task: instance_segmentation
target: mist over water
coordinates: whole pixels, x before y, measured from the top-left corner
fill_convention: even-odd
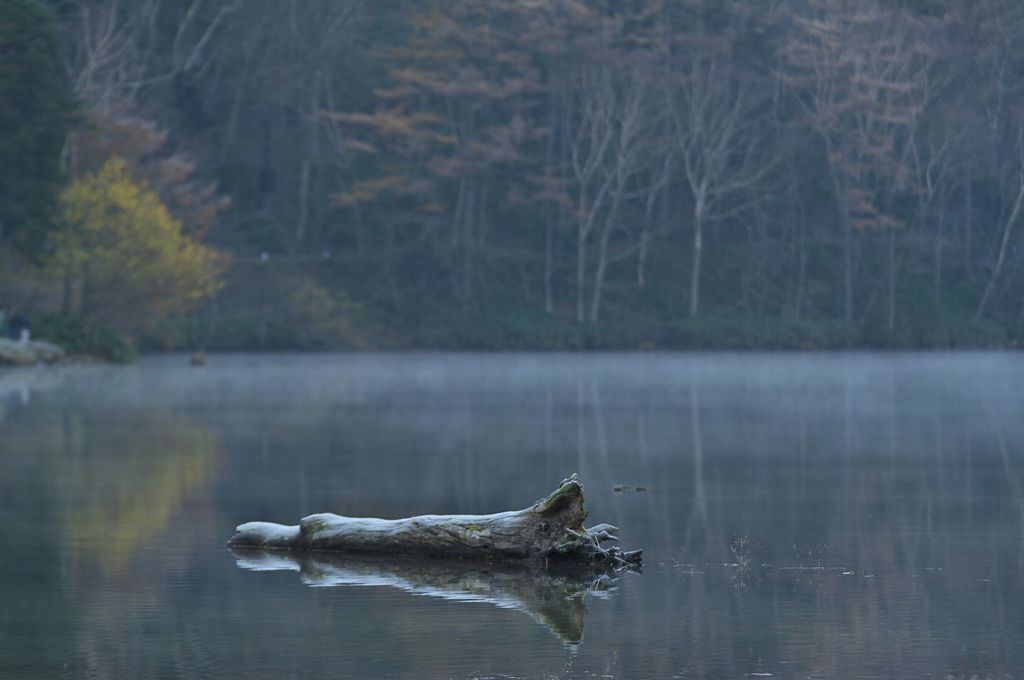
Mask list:
[[[6,546],[0,574],[0,677],[395,677],[715,678],[1021,677],[1024,659],[1024,361],[1015,354],[667,354],[529,355],[359,354],[307,356],[213,356],[206,367],[191,368],[181,355],[148,359],[133,367],[86,366],[0,374],[0,519]],[[254,519],[291,523],[312,512],[395,517],[426,513],[485,513],[525,507],[574,471],[581,475],[591,521],[617,525],[624,548],[645,548],[644,574],[626,574],[606,592],[537,575],[474,567],[454,572],[400,564],[298,563],[268,572],[241,568],[224,544],[236,524]]]

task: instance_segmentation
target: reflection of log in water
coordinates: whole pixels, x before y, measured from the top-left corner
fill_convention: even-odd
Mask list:
[[[586,609],[584,602],[586,596],[608,598],[616,589],[620,576],[577,568],[543,569],[536,565],[507,562],[491,563],[461,560],[422,559],[399,557],[380,558],[363,555],[328,553],[272,553],[250,549],[233,549],[239,568],[255,571],[291,570],[299,572],[303,583],[316,587],[347,586],[381,586],[394,588],[413,594],[441,598],[457,602],[477,602],[523,612],[547,627],[567,644],[578,644],[582,639]]]

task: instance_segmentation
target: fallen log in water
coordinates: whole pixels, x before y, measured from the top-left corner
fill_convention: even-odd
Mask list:
[[[316,514],[303,518],[298,525],[289,526],[264,522],[251,522],[237,526],[237,533],[227,542],[230,547],[312,551],[334,551],[360,553],[417,555],[487,559],[547,560],[552,559],[592,561],[613,568],[640,564],[642,551],[622,551],[615,547],[604,547],[602,543],[617,540],[615,527],[605,524],[584,529],[583,487],[574,473],[548,496],[525,509],[486,515],[427,515],[395,520],[345,517],[328,513]]]

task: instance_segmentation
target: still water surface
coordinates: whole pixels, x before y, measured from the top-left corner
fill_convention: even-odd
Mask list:
[[[206,367],[192,369],[181,355],[146,360],[132,367],[81,367],[0,373],[0,678],[744,678],[1024,678],[1024,356],[1013,354],[911,355],[426,355],[214,356]],[[231,554],[223,545],[237,523],[256,519],[291,523],[314,511],[392,517],[433,512],[484,513],[527,506],[575,470],[582,477],[592,521],[617,524],[625,548],[646,548],[643,574],[626,574],[608,590],[534,571],[398,561],[288,560]]]

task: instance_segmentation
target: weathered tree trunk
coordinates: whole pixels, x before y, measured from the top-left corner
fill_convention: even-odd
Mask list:
[[[583,508],[583,487],[574,473],[552,493],[524,510],[503,512],[489,515],[427,515],[395,520],[345,517],[328,513],[316,514],[303,518],[298,525],[288,526],[264,522],[251,522],[237,526],[237,532],[228,542],[229,546],[307,551],[332,551],[377,554],[425,555],[463,558],[541,560],[552,558],[596,561],[614,567],[641,563],[641,551],[622,552],[616,548],[603,548],[600,543],[617,539],[613,534],[616,528],[604,523],[586,530],[582,524],[587,514]]]

